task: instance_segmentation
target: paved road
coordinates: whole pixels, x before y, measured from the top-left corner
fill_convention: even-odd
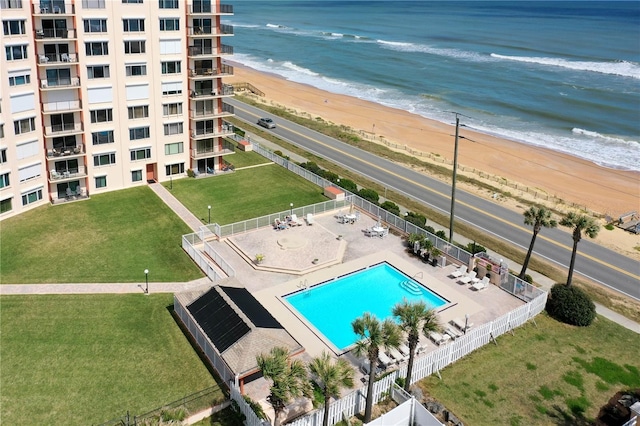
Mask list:
[[[451,186],[412,170],[280,118],[275,118],[278,125],[272,132],[287,141],[380,183],[386,187],[406,195],[444,213],[449,213]],[[640,263],[594,243],[585,237],[579,244],[575,272],[640,301]],[[526,250],[531,239],[531,228],[524,225],[522,214],[505,208],[493,201],[480,198],[460,190],[456,190],[456,221],[462,221]],[[567,269],[570,260],[572,245],[571,234],[564,229],[543,229],[536,242],[534,254]],[[234,100],[228,100],[235,108],[235,114],[240,119],[254,124],[259,117],[265,115],[264,111]]]

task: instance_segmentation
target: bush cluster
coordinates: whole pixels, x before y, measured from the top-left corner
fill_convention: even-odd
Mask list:
[[[547,302],[546,309],[549,315],[558,320],[565,323],[578,326],[589,326],[595,318],[596,313],[594,304],[588,296],[580,289],[576,287],[558,283],[552,287]]]

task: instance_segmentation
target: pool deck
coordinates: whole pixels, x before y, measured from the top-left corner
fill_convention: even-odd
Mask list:
[[[335,354],[340,352],[335,348],[304,319],[300,317],[282,300],[282,296],[353,271],[386,261],[451,302],[439,310],[438,317],[443,326],[456,316],[464,321],[465,315],[469,315],[469,322],[477,326],[492,320],[522,305],[522,301],[493,285],[481,291],[473,291],[469,285],[461,285],[447,276],[458,266],[451,264],[443,268],[431,266],[408,254],[406,243],[400,236],[391,233],[383,238],[366,236],[362,230],[376,225],[376,219],[361,213],[360,220],[353,224],[341,224],[336,217],[338,210],[314,216],[315,224],[291,227],[285,230],[275,230],[271,226],[248,232],[217,241],[210,241],[213,247],[235,269],[236,277],[306,350],[301,357],[306,361],[319,355],[324,351]],[[261,379],[245,385],[245,391],[258,401],[268,395],[268,384]],[[421,344],[425,346],[425,352],[435,350],[435,344],[423,337]],[[264,254],[264,261],[257,265],[254,260],[257,253]],[[357,364],[361,362],[348,353],[342,356]]]

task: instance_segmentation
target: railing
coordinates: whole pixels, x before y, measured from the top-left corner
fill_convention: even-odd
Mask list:
[[[39,4],[33,4],[33,14],[75,14],[75,6],[71,3],[49,2],[43,2]]]
[[[234,27],[231,25],[225,24],[221,24],[220,27],[220,33],[226,35],[233,35],[234,33]]]
[[[233,67],[229,65],[224,64],[219,68],[193,68],[189,69],[189,77],[200,77],[223,76],[228,76],[233,75],[234,71]]]
[[[76,110],[82,108],[82,104],[80,100],[74,101],[69,101],[49,102],[42,105],[42,109],[43,113],[47,113],[63,111]]]
[[[76,30],[72,28],[70,29],[58,29],[60,28],[52,29],[49,28],[45,29],[35,29],[35,38],[44,40],[45,39],[71,39],[76,38]]]
[[[219,4],[219,13],[233,14],[233,5],[225,4]]]
[[[189,9],[189,14],[233,14],[233,6],[226,4],[217,4],[201,4],[191,5]]]
[[[209,26],[198,26],[196,27],[191,26],[187,27],[188,31],[188,35],[210,35],[215,34],[215,27]]]
[[[190,94],[191,99],[192,98],[200,98],[213,97],[218,95],[217,90],[212,88],[210,89],[204,89],[200,88],[199,90],[192,90]]]
[[[183,235],[182,240],[182,247],[196,263],[200,268],[209,278],[213,282],[223,279],[215,270],[201,251],[194,247],[195,245],[202,244],[203,240],[202,236],[196,233]]]
[[[191,138],[196,139],[207,137],[220,137],[228,135],[233,133],[233,129],[231,126],[227,126],[223,125],[218,127],[213,128],[211,127],[203,128],[192,130],[191,134]]]
[[[66,123],[62,124],[58,124],[45,127],[45,132],[47,135],[55,133],[79,132],[83,130],[83,126],[82,123]]]
[[[84,166],[80,166],[76,168],[69,168],[65,170],[54,170],[50,171],[50,175],[49,180],[52,181],[57,181],[76,178],[82,177],[86,177],[86,171]]]
[[[233,46],[226,45],[222,44],[219,49],[217,46],[188,46],[188,56],[201,56],[208,55],[210,56],[226,54],[233,54]]]
[[[84,148],[84,144],[76,144],[78,145],[58,148],[48,149],[47,152],[47,158],[51,159],[55,159],[63,157],[79,155],[83,155],[85,152]]]
[[[215,146],[204,148],[195,148],[191,150],[191,157],[195,159],[198,158],[217,156],[232,154],[235,152],[233,145],[228,143],[229,142],[224,142],[222,147]]]
[[[190,114],[191,118],[204,117],[217,117],[224,116],[233,115],[235,110],[233,106],[225,103],[223,103],[223,108],[204,108],[200,109],[192,110]]]
[[[38,64],[47,64],[68,63],[73,63],[77,62],[77,55],[69,53],[70,54],[61,54],[38,54]]]
[[[263,97],[265,96],[264,92],[261,91],[251,84],[246,82],[241,82],[239,83],[233,83],[233,86],[235,90],[240,91],[246,90],[252,92],[252,93],[257,95]]]
[[[80,77],[74,77],[72,78],[65,78],[53,80],[41,80],[41,88],[44,89],[60,88],[67,87],[80,87]]]
[[[228,277],[235,277],[236,273],[233,267],[227,262],[224,259],[213,247],[210,243],[204,242],[205,253],[213,260]]]

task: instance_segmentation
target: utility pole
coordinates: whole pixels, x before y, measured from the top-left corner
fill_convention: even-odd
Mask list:
[[[449,236],[449,242],[453,244],[454,226],[455,195],[456,184],[458,153],[459,131],[459,117],[457,113],[456,114],[455,141],[454,152],[453,172],[452,181],[451,206],[450,211]]]

